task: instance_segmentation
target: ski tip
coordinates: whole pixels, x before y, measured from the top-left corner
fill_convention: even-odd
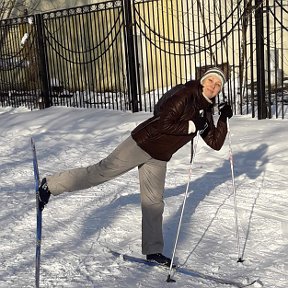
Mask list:
[[[246,282],[247,283],[245,283],[240,286],[237,287],[242,288],[244,288],[254,286],[252,287],[261,288],[265,285],[264,284],[260,279],[256,279],[252,281],[249,282],[249,278]]]
[[[113,256],[117,257],[121,257],[122,256],[121,253],[114,251],[113,251],[109,249],[109,251]]]
[[[170,273],[167,278],[166,282],[170,283],[174,283],[177,281],[173,279],[172,279],[170,275]]]
[[[258,280],[253,281],[253,286],[257,288],[260,288],[264,286],[264,284],[260,279],[256,279]]]

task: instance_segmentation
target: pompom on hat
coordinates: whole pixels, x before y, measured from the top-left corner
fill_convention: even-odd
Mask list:
[[[209,69],[208,69],[201,78],[200,81],[201,85],[203,82],[207,77],[214,76],[218,77],[221,81],[221,89],[222,89],[226,81],[226,79],[225,75],[223,71],[217,67],[213,67]]]

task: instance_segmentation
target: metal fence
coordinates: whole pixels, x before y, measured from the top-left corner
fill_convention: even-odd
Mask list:
[[[223,1],[168,0],[156,1],[118,0],[62,10],[14,19],[2,20],[0,24],[0,97],[1,105],[19,106],[24,105],[32,109],[60,105],[79,107],[89,107],[136,111],[153,111],[154,104],[171,86],[199,77],[207,67],[217,65],[224,69],[228,79],[224,92],[217,100],[228,99],[237,114],[249,114],[260,119],[276,117],[287,118],[288,92],[288,62],[287,58],[288,42],[288,3],[282,0],[270,1],[255,0]]]

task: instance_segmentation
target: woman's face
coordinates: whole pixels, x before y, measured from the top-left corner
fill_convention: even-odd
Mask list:
[[[217,95],[218,95],[222,87],[222,83],[220,78],[216,76],[212,75],[210,76],[208,76],[202,83],[203,88],[202,92],[207,98],[212,99]]]

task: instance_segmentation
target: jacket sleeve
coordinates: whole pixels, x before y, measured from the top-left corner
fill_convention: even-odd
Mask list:
[[[188,129],[189,123],[188,119],[183,119],[182,115],[183,115],[185,110],[187,106],[187,102],[188,100],[186,96],[182,94],[176,94],[168,99],[165,103],[160,111],[160,117],[158,123],[158,128],[163,134],[178,135],[188,135]]]
[[[217,122],[217,126],[215,127],[212,113],[208,112],[206,115],[207,121],[208,119],[209,126],[206,130],[201,136],[208,146],[209,146],[213,149],[219,151],[222,147],[225,141],[225,140],[227,133],[227,123],[223,121],[223,120],[219,118]]]

